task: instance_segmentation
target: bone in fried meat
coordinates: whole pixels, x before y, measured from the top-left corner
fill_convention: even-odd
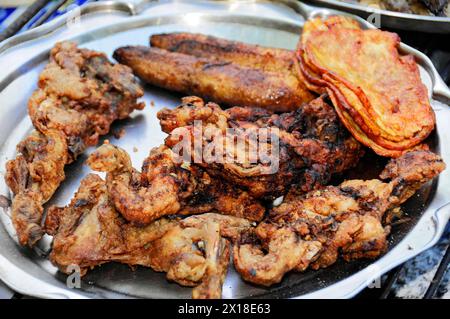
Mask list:
[[[128,46],[117,49],[114,53],[114,59],[132,68],[135,74],[144,81],[152,85],[189,95],[197,95],[209,100],[229,106],[249,106],[265,108],[275,111],[283,111],[294,110],[314,98],[313,96],[290,71],[282,72],[270,72],[255,68],[244,67],[231,62],[206,59],[180,53],[172,52],[153,47],[135,46]]]
[[[361,146],[341,125],[333,108],[326,103],[322,97],[314,100],[295,111],[278,114],[273,114],[263,109],[239,107],[222,110],[217,104],[211,103],[206,104],[199,97],[185,97],[181,106],[174,109],[163,109],[157,114],[163,131],[170,134],[165,141],[167,146],[176,147],[188,134],[191,145],[195,145],[195,139],[200,138],[204,149],[221,149],[228,157],[213,160],[202,158],[200,162],[194,158],[198,153],[192,152],[192,161],[197,165],[202,167],[211,175],[225,180],[249,192],[252,196],[272,199],[284,194],[294,182],[305,192],[327,183],[332,174],[341,172],[356,165],[363,153]],[[241,143],[234,142],[235,137],[249,137],[260,129],[268,129],[273,138],[268,140],[262,135],[254,139],[247,138]],[[260,149],[273,150],[272,161],[262,161],[261,153],[257,153]],[[200,134],[195,125],[196,121],[201,121]],[[228,129],[234,129],[235,133],[231,135],[226,134]]]
[[[446,167],[439,156],[428,151],[412,151],[389,163],[379,177],[389,181],[373,180],[348,180],[337,186],[328,186],[323,189],[311,192],[303,196],[290,197],[279,206],[272,209],[268,218],[264,221],[250,235],[243,235],[241,239],[234,247],[234,265],[246,281],[267,286],[279,282],[285,273],[291,270],[303,271],[309,266],[314,269],[327,267],[334,263],[340,254],[346,260],[377,257],[387,249],[387,237],[390,227],[382,225],[382,219],[386,212],[396,209],[410,197],[423,185],[435,177]]]
[[[144,162],[141,174],[132,168],[129,156],[125,151],[110,144],[105,144],[88,157],[88,163],[93,170],[107,172],[106,180],[111,198],[117,210],[129,221],[143,225],[147,224],[163,216],[174,214],[191,214],[207,212],[217,210],[222,213],[258,221],[262,219],[264,212],[264,207],[245,192],[226,184],[212,179],[204,171],[192,166],[182,166],[182,163],[177,163],[171,150],[163,145],[152,150],[149,156]]]
[[[248,220],[232,216],[218,215],[214,213],[193,216],[182,220],[162,218],[144,227],[138,227],[122,218],[112,205],[108,195],[106,182],[96,175],[90,174],[82,181],[79,189],[69,205],[63,208],[51,207],[46,218],[46,231],[54,237],[50,259],[61,271],[66,272],[69,265],[76,264],[80,266],[82,275],[95,266],[114,261],[131,265],[140,265],[167,273],[167,278],[182,285],[198,287],[193,292],[194,298],[220,298],[222,285],[229,259],[229,242],[222,237],[232,236],[237,237],[240,232],[246,231],[252,226]]]
[[[56,44],[50,53],[50,61],[39,77],[38,88],[30,98],[28,106],[29,114],[33,124],[39,133],[33,133],[18,145],[18,157],[7,163],[5,180],[15,195],[12,204],[12,220],[18,236],[20,244],[31,246],[42,237],[41,221],[43,212],[42,205],[49,200],[64,179],[64,166],[74,160],[86,147],[97,144],[99,136],[108,133],[111,124],[114,120],[126,118],[134,109],[142,109],[144,105],[135,101],[144,94],[129,68],[125,66],[110,63],[103,53],[77,48],[75,43],[63,42]]]

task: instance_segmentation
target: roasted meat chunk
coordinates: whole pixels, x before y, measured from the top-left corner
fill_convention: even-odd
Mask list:
[[[113,121],[126,118],[134,109],[142,109],[144,104],[136,101],[144,93],[128,67],[111,63],[103,53],[78,48],[75,43],[63,42],[56,44],[50,53],[50,61],[39,76],[38,88],[31,97],[28,104],[29,115],[35,128],[39,133],[33,133],[18,146],[19,156],[7,163],[6,182],[16,196],[13,201],[12,210],[12,218],[21,244],[32,246],[42,235],[40,224],[43,210],[42,206],[53,194],[64,178],[64,166],[72,161],[89,146],[97,145],[99,136],[107,134]],[[17,184],[17,178],[21,179],[20,188]],[[28,179],[23,175],[29,175]]]
[[[249,106],[265,108],[274,111],[282,111],[295,110],[304,103],[315,98],[298,79],[295,73],[290,69],[279,68],[276,72],[254,67],[249,63],[245,65],[226,59],[207,58],[164,50],[155,47],[133,46],[118,48],[114,53],[114,59],[132,68],[135,74],[147,83],[184,94],[201,96],[202,98],[229,106]]]
[[[396,209],[409,198],[423,185],[435,177],[446,167],[439,156],[428,151],[412,151],[390,162],[380,175],[381,180],[346,180],[338,186],[328,186],[299,197],[290,197],[277,207],[272,209],[267,219],[258,225],[256,229],[242,236],[234,247],[234,265],[246,281],[267,286],[280,282],[284,274],[291,270],[302,271],[309,267],[315,269],[327,267],[334,263],[340,254],[345,260],[377,257],[387,249],[387,237],[390,227],[383,224],[383,218],[387,212]]]
[[[109,262],[115,262],[150,267],[156,271],[167,272],[167,278],[182,285],[195,287],[193,291],[193,298],[220,298],[222,286],[229,261],[230,246],[229,242],[252,227],[249,221],[242,218],[211,213],[192,216],[185,219],[160,219],[144,227],[140,227],[126,221],[116,210],[109,197],[107,183],[98,176],[91,173],[83,180],[77,193],[69,205],[63,208],[50,207],[46,220],[46,231],[54,237],[50,259],[62,272],[66,272],[69,265],[78,265],[83,276],[90,268]]]
[[[106,179],[110,195],[116,209],[129,221],[142,225],[147,224],[163,216],[175,214],[191,214],[208,212],[212,210],[216,210],[222,213],[258,221],[263,218],[264,207],[246,192],[225,183],[212,179],[202,170],[193,166],[185,165],[177,160],[174,153],[164,145],[157,148],[152,149],[148,157],[144,162],[141,173],[132,168],[129,156],[125,151],[110,144],[105,144],[88,157],[88,163],[93,170],[107,172]]]
[[[166,139],[166,144],[182,156],[196,165],[202,167],[212,176],[220,178],[247,191],[253,196],[259,198],[273,199],[285,193],[293,183],[305,192],[326,184],[333,173],[339,173],[357,164],[363,153],[361,146],[341,125],[332,107],[325,102],[323,97],[314,100],[295,111],[278,114],[273,114],[263,109],[238,107],[223,110],[215,103],[205,103],[199,97],[186,97],[180,106],[174,109],[163,109],[157,114],[163,131],[170,134]]]

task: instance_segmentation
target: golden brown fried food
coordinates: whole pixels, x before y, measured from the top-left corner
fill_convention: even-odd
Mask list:
[[[398,51],[400,40],[397,34],[376,30],[362,30],[350,19],[342,17],[334,17],[332,21],[317,18],[307,22],[299,47],[298,58],[300,76],[309,83],[309,88],[321,92],[327,91],[341,119],[346,126],[359,141],[370,147],[377,153],[384,156],[398,157],[406,150],[410,149],[422,142],[435,127],[435,115],[430,105],[426,88],[421,82],[419,70],[412,56],[400,55]]]
[[[64,166],[68,159],[66,139],[62,133],[54,129],[50,129],[43,134],[37,131],[33,131],[30,135],[17,145],[17,152],[19,155],[13,160],[7,162],[6,167],[5,181],[15,195],[12,205],[12,221],[18,235],[19,242],[24,245],[32,246],[36,241],[42,237],[43,233],[41,226],[41,222],[43,211],[42,205],[49,200],[65,177],[64,170]]]
[[[311,192],[303,196],[289,196],[280,206],[273,208],[267,220],[259,224],[252,237],[243,235],[234,248],[234,261],[237,269],[247,281],[264,285],[270,285],[279,282],[284,274],[290,270],[304,271],[308,266],[314,269],[327,267],[334,263],[340,254],[346,260],[361,258],[374,258],[385,252],[387,245],[387,237],[390,227],[382,224],[383,215],[397,208],[409,198],[423,185],[435,177],[446,167],[439,156],[428,151],[413,151],[405,154],[399,158],[391,161],[380,175],[381,178],[391,180],[384,182],[380,180],[348,180],[337,186],[328,186],[323,189]]]
[[[148,157],[144,162],[141,174],[132,168],[129,156],[125,151],[110,144],[105,144],[88,157],[88,163],[93,170],[107,172],[106,180],[111,198],[117,210],[129,221],[143,225],[147,224],[163,216],[174,214],[191,214],[207,212],[216,210],[222,213],[258,221],[262,219],[264,212],[264,207],[245,192],[224,183],[213,180],[205,173],[197,168],[184,165],[176,160],[175,155],[169,148],[162,146],[153,149]]]
[[[229,260],[229,242],[222,237],[232,236],[236,238],[240,232],[247,231],[251,226],[249,221],[238,217],[219,215],[212,213],[189,217],[183,220],[162,218],[144,227],[138,227],[124,220],[111,204],[106,184],[98,175],[90,174],[83,180],[77,193],[69,205],[63,208],[53,207],[49,210],[46,221],[46,231],[54,236],[50,260],[65,273],[70,265],[79,265],[82,276],[91,268],[104,263],[113,261],[127,264],[150,267],[157,271],[167,272],[167,278],[182,285],[198,287],[193,290],[193,298],[220,298],[222,285]]]
[[[255,239],[256,235],[250,235],[244,234],[239,243],[234,246],[233,256],[235,269],[240,273],[244,280],[264,286],[269,286],[279,282],[283,279],[284,274],[294,269],[300,264],[308,264],[317,255],[321,248],[320,242],[316,241],[304,241],[294,232],[287,228],[268,227],[271,228],[269,232],[267,241]],[[263,223],[258,226],[259,229],[267,225]]]
[[[34,126],[40,133],[33,133],[18,145],[18,151],[21,155],[7,163],[6,182],[15,195],[12,206],[12,218],[21,244],[31,246],[40,239],[43,233],[40,225],[43,212],[43,204],[48,201],[64,178],[64,166],[74,160],[86,147],[97,144],[99,136],[107,133],[113,121],[126,118],[134,109],[142,109],[144,105],[136,100],[144,94],[128,67],[110,63],[103,53],[78,48],[75,43],[63,42],[56,44],[50,53],[50,61],[39,77],[38,88],[30,98],[28,106],[29,114]]]
[[[193,299],[217,299],[221,297],[221,292],[229,262],[230,252],[229,244],[227,240],[221,237],[220,229],[220,225],[212,220],[207,219],[205,223],[196,228],[180,226],[173,228],[168,232],[164,236],[152,243],[149,252],[152,263],[151,267],[157,271],[167,272],[167,278],[182,285],[195,287],[192,293]]]
[[[294,63],[295,53],[289,50],[265,47],[241,42],[228,40],[216,37],[201,34],[187,33],[170,33],[166,34],[155,34],[150,37],[150,45],[161,49],[207,59],[225,62],[229,62],[243,67],[257,69],[268,72],[273,72],[285,74],[293,84],[298,81]],[[299,83],[299,90],[303,90],[307,92],[303,83]]]
[[[91,154],[87,162],[93,170],[107,172],[106,180],[108,186],[108,190],[116,208],[123,216],[126,220],[144,225],[165,215],[173,214],[179,211],[181,207],[178,199],[185,196],[182,190],[183,184],[188,185],[193,184],[190,180],[189,172],[181,168],[174,165],[171,157],[170,150],[162,148],[152,151],[148,163],[153,165],[149,170],[149,174],[142,175],[133,168],[129,156],[125,151],[110,144],[105,144]],[[187,187],[186,191],[188,194],[193,191]],[[145,179],[149,176],[149,180]]]
[[[341,172],[356,165],[363,152],[359,143],[341,126],[334,110],[321,98],[316,99],[295,111],[279,114],[273,114],[263,109],[236,107],[224,110],[214,103],[204,103],[199,97],[185,97],[181,106],[174,109],[163,109],[157,114],[163,131],[170,134],[166,141],[167,146],[174,148],[186,141],[188,150],[195,145],[195,139],[199,136],[204,152],[199,155],[196,151],[191,152],[189,160],[202,167],[211,175],[225,180],[249,192],[252,196],[273,199],[284,194],[293,183],[298,183],[301,190],[308,191],[327,183],[332,174]],[[271,162],[256,152],[263,149],[274,151]],[[225,158],[214,158],[219,152],[215,152],[211,159],[204,150],[221,150]],[[271,138],[258,135],[251,139],[252,134],[262,131],[266,129]],[[235,138],[248,136],[241,143],[235,142]],[[196,121],[201,121],[200,127],[195,126]],[[226,134],[233,128],[234,134]]]
[[[143,91],[137,82],[130,69],[126,66],[109,62],[105,54],[99,52],[78,48],[74,42],[62,42],[55,45],[50,54],[50,61],[41,74],[38,81],[39,89],[34,92],[29,102],[29,114],[34,126],[41,132],[51,128],[64,132],[67,138],[70,154],[74,158],[88,146],[96,145],[100,136],[108,133],[111,125],[114,120],[127,118],[134,109],[142,109],[145,105],[136,101],[139,97],[143,96]]]
[[[197,95],[209,100],[229,106],[248,106],[259,107],[280,112],[297,109],[304,103],[313,99],[313,95],[306,90],[295,77],[285,73],[264,71],[256,68],[249,68],[225,61],[217,61],[169,51],[141,46],[118,48],[114,53],[114,58],[120,62],[132,68],[135,74],[147,83],[173,91],[191,95]]]

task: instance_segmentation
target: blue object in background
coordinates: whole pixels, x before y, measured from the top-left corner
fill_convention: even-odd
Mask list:
[[[18,13],[22,12],[26,7],[20,7],[16,8],[0,8],[0,32],[2,32],[8,25],[10,23],[14,20]],[[54,18],[58,16],[63,14],[69,10],[73,9],[73,7],[77,5],[81,5],[87,2],[89,0],[71,0],[73,1],[68,1],[68,3],[64,5],[55,12],[50,17],[47,21],[49,21]],[[52,1],[44,8],[23,27],[21,31],[22,32],[26,30],[36,21],[43,15],[44,15],[47,10],[53,6],[55,2]]]

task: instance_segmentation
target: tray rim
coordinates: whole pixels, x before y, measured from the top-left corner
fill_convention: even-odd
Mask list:
[[[450,34],[450,17],[440,17],[406,13],[392,11],[363,5],[356,3],[350,3],[337,0],[306,0],[306,2],[316,5],[332,8],[349,12],[363,16],[368,16],[372,14],[378,14],[382,17],[381,24],[385,26],[403,30],[412,30],[429,33]]]
[[[405,242],[424,219],[425,215],[431,215],[434,225],[434,233],[429,241],[423,246],[408,254],[401,254],[395,258],[395,262],[390,262],[379,269],[375,275],[386,272],[393,268],[399,264],[427,249],[436,243],[444,230],[445,225],[450,216],[450,202],[435,208],[431,212],[432,202],[429,207],[423,214],[417,225],[397,245],[393,247],[389,253],[379,259],[374,261],[370,266],[354,274],[339,282],[322,289],[294,298],[322,298],[326,297],[345,298],[352,297],[365,287],[374,277],[369,268],[373,265],[381,264],[387,257],[391,257],[401,244]],[[25,294],[35,296],[47,298],[86,298],[86,295],[66,289],[60,288],[32,276],[21,269],[13,265],[14,269],[14,274],[8,274],[4,265],[11,264],[5,257],[0,254],[0,278],[4,280],[6,284],[15,290]],[[131,16],[139,14],[140,10],[139,11],[135,5],[122,0],[117,7],[117,2],[105,2],[93,3],[85,5],[83,9],[88,14],[94,12],[100,12],[107,13],[114,12],[114,10],[127,13]],[[31,290],[20,286],[17,282],[17,276],[32,277],[34,284]],[[438,109],[441,116],[450,119],[450,108],[445,107]],[[447,144],[445,141],[450,141],[448,134],[444,134],[445,136],[439,138],[439,142],[440,146]],[[445,159],[450,160],[450,150],[445,150]],[[442,178],[440,178],[437,187],[439,190],[443,188]],[[325,12],[339,13],[341,12],[327,10]],[[64,21],[65,16],[61,16],[59,20]],[[290,1],[293,6],[298,4],[294,2]],[[324,12],[321,8],[319,13],[323,14]],[[0,61],[4,55],[0,53]],[[435,85],[433,85],[433,93],[435,93]],[[94,11],[90,11],[90,6],[92,6]],[[42,33],[47,34],[48,29]],[[438,130],[440,135],[440,126],[438,126]],[[2,42],[0,45],[0,52],[2,47]],[[32,29],[29,33],[34,33]],[[259,2],[268,2],[266,1],[256,1]],[[142,3],[148,3],[148,0]]]
[[[308,0],[317,3],[330,4],[336,6],[343,7],[349,9],[356,9],[370,13],[379,13],[384,15],[393,17],[398,18],[411,19],[423,21],[442,23],[450,23],[450,17],[444,17],[430,16],[415,14],[399,12],[382,9],[375,8],[355,3],[356,4],[344,2],[337,0]]]

